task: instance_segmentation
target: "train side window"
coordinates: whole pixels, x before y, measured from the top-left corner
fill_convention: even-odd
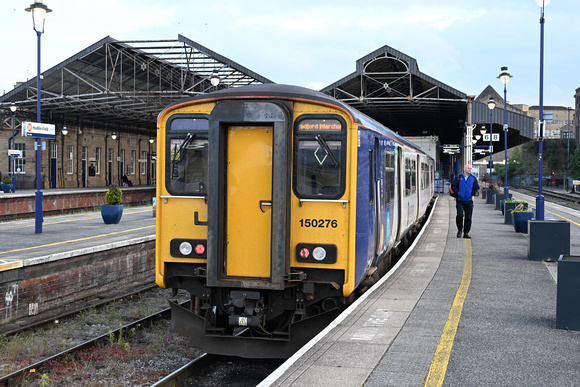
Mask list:
[[[374,194],[375,186],[374,181],[375,177],[374,168],[374,159],[373,150],[369,148],[369,204],[373,204],[374,202]]]
[[[296,121],[294,133],[294,191],[297,196],[303,198],[318,198],[339,199],[345,191],[346,123],[340,118],[316,115],[306,115]]]
[[[414,194],[416,191],[417,165],[415,160],[405,159],[405,195],[408,196]]]
[[[208,131],[209,123],[207,118],[193,117],[186,115],[176,115],[168,120],[166,135],[167,148],[166,153],[166,188],[172,195],[207,195],[208,167]]]
[[[390,204],[394,201],[395,187],[395,157],[393,153],[386,152],[385,155],[385,196],[386,204]]]

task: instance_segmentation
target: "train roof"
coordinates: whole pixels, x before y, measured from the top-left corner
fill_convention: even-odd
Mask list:
[[[253,97],[260,98],[293,100],[298,99],[303,99],[315,101],[336,106],[348,112],[351,116],[354,122],[368,128],[376,130],[387,135],[397,141],[417,150],[422,151],[418,146],[407,140],[382,124],[371,118],[347,104],[340,101],[326,94],[307,88],[299,86],[279,84],[255,84],[246,86],[219,90],[208,94],[199,95],[195,97],[185,99],[169,105],[166,109],[183,103],[210,99],[223,99],[239,97]]]

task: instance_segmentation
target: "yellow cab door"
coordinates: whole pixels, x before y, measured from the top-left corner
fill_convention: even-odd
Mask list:
[[[261,277],[270,277],[271,267],[271,241],[272,165],[273,127],[247,126],[229,126],[227,132],[226,213],[226,276]]]

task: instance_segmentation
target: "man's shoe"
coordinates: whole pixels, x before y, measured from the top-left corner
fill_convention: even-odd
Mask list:
[[[470,235],[468,234],[463,234],[463,238],[467,239],[471,239]]]
[[[457,232],[457,238],[460,238],[462,233],[461,229],[460,231]]]

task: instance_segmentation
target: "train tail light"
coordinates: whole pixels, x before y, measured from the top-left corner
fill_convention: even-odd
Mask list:
[[[337,249],[336,245],[324,244],[298,243],[296,250],[296,258],[298,262],[325,263],[335,263],[337,258]]]
[[[173,239],[170,243],[170,255],[174,257],[193,258],[207,258],[207,240],[180,239]]]
[[[195,246],[194,250],[197,255],[203,255],[205,252],[205,245],[203,243],[199,243]]]
[[[309,258],[311,254],[310,250],[306,247],[303,247],[299,250],[298,254],[300,258],[305,260]]]

